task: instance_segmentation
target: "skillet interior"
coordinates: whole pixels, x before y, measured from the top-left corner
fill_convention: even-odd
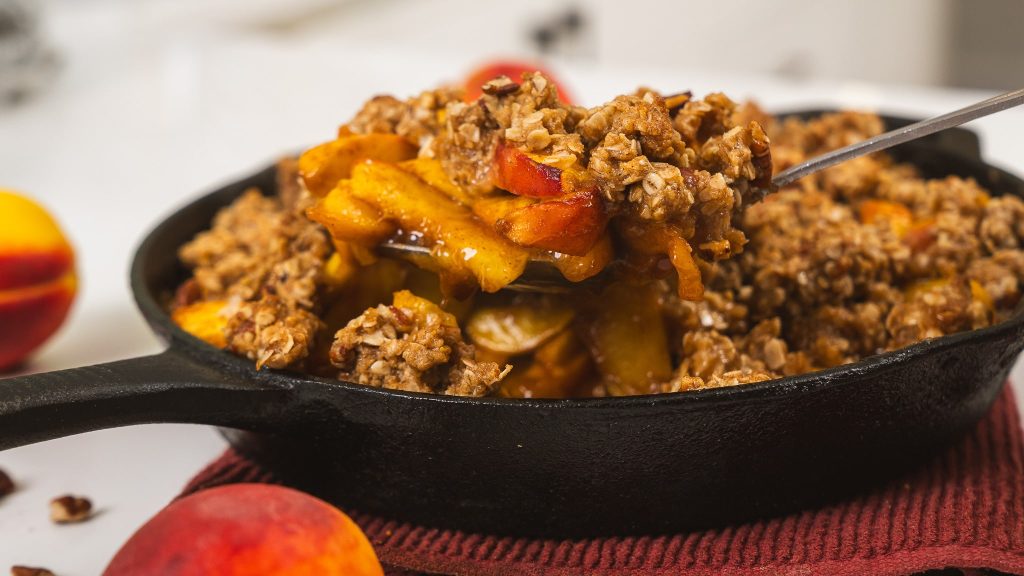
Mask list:
[[[186,274],[176,259],[176,248],[209,225],[214,213],[252,185],[272,194],[275,170],[271,167],[198,199],[164,221],[144,241],[133,264],[132,285],[139,306],[154,329],[190,355],[240,379],[257,380],[286,391],[278,405],[268,408],[264,432],[224,431],[234,446],[268,463],[282,479],[344,506],[432,526],[510,534],[576,536],[672,532],[779,514],[828,501],[874,484],[926,459],[967,431],[990,407],[1023,343],[1024,319],[1020,314],[997,326],[936,339],[839,368],[752,385],[679,394],[606,399],[530,400],[452,398],[380,390],[285,373],[256,373],[248,362],[207,346],[172,325],[161,304]],[[994,193],[1024,195],[1024,181],[977,160],[977,140],[964,130],[905,146],[895,155],[918,165],[929,176],[956,174],[974,177]],[[907,121],[888,117],[890,127]]]

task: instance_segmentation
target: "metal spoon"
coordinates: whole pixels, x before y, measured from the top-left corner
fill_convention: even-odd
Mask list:
[[[1019,105],[1024,104],[1024,88],[984,100],[975,104],[890,131],[816,157],[778,173],[772,178],[771,189],[765,190],[766,194],[788,185],[805,176],[813,174],[843,162],[871,153],[883,150],[957,126],[978,118]],[[515,291],[558,293],[567,292],[573,286],[579,284],[568,281],[548,262],[533,259],[518,279],[503,289]],[[430,253],[430,248],[400,243],[387,243],[379,246],[378,251],[383,255],[391,257],[407,257],[413,255],[426,255]]]
[[[1024,103],[1024,88],[993,97],[960,109],[896,129],[816,157],[776,174],[772,179],[773,188],[781,188],[803,177],[820,171],[848,160],[867,154],[883,150],[963,124],[972,120],[992,114]]]

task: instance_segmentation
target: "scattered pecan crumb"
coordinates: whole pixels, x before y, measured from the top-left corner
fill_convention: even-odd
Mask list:
[[[32,567],[15,565],[11,567],[10,572],[11,576],[56,576],[53,572],[45,568],[37,567]]]
[[[520,85],[506,76],[500,76],[482,85],[481,90],[486,94],[494,96],[502,96],[511,94],[515,92],[519,89]]]
[[[0,469],[0,498],[8,495],[14,492],[15,488],[15,484],[7,473]]]
[[[91,516],[92,510],[92,502],[87,498],[70,495],[65,495],[51,500],[50,507],[50,516],[52,521],[59,524],[79,522],[87,520]]]

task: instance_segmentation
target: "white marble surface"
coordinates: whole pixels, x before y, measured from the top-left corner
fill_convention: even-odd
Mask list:
[[[50,91],[15,109],[0,109],[0,186],[19,189],[44,201],[60,219],[78,250],[81,292],[69,322],[32,362],[31,370],[50,370],[152,353],[161,349],[131,304],[126,278],[129,257],[143,233],[166,213],[202,191],[287,151],[330,137],[336,125],[354,112],[360,101],[377,92],[410,93],[443,79],[455,78],[485,55],[409,53],[346,43],[327,34],[297,40],[245,32],[117,35],[124,23],[97,21],[88,33],[72,34],[74,22],[58,19],[57,39],[66,57],[64,73]],[[193,473],[223,449],[223,442],[211,428],[185,425],[150,425],[96,432],[0,452],[0,466],[12,473],[21,490],[0,503],[0,570],[13,563],[48,566],[62,576],[96,575],[131,532],[166,503]],[[959,107],[985,94],[961,91],[842,83],[789,83],[761,76],[717,76],[680,69],[594,69],[563,65],[554,67],[589,104],[641,83],[663,89],[724,90],[736,97],[756,97],[770,109],[812,105],[856,106],[923,115]],[[1024,172],[1024,111],[1013,111],[975,123],[989,160]],[[52,526],[47,519],[47,500],[66,491],[91,497],[101,512],[94,520],[78,526]]]

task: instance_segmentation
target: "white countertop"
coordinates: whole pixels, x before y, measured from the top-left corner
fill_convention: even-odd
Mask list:
[[[324,139],[368,97],[381,91],[407,95],[443,79],[456,78],[486,54],[409,54],[348,44],[328,37],[293,39],[239,33],[215,37],[199,34],[152,40],[136,38],[126,45],[108,42],[95,30],[89,35],[60,37],[66,67],[54,86],[37,98],[13,109],[0,109],[0,186],[21,190],[43,201],[58,217],[77,248],[82,288],[68,323],[29,366],[38,372],[158,352],[161,348],[132,305],[126,278],[131,254],[144,232],[172,209],[205,190],[293,149]],[[149,425],[96,432],[0,452],[0,467],[13,475],[21,490],[0,502],[0,572],[12,563],[47,566],[61,576],[96,575],[127,537],[180,490],[186,480],[223,449],[224,443],[212,428],[188,425]],[[601,70],[556,65],[563,78],[591,104],[638,84],[664,89],[722,90],[737,98],[756,97],[770,110],[814,105],[855,106],[922,115],[953,109],[986,95],[979,92],[842,83],[790,82],[769,78],[712,75],[684,70]],[[1024,111],[1015,110],[976,123],[987,159],[1024,173]],[[86,524],[57,527],[47,520],[48,499],[68,492],[89,496],[102,513]]]

